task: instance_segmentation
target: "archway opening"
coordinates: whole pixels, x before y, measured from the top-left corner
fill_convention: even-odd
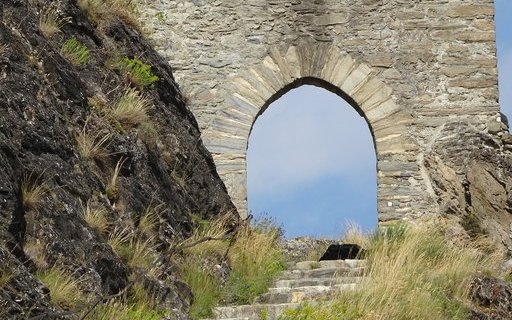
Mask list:
[[[364,231],[374,229],[377,224],[377,195],[376,158],[372,135],[366,122],[351,105],[338,95],[322,88],[306,84],[290,90],[269,105],[254,123],[249,139],[247,154],[248,202],[249,211],[256,217],[267,215],[275,219],[277,223],[283,227],[286,237],[308,236],[338,238],[342,235],[347,222],[357,223]]]

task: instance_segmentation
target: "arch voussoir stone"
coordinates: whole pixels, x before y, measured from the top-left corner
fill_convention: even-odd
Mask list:
[[[377,76],[377,72],[370,65],[356,59],[332,44],[305,43],[283,49],[277,48],[270,48],[267,55],[261,59],[260,63],[235,76],[226,105],[217,115],[226,119],[213,119],[209,130],[202,133],[205,144],[212,153],[220,175],[225,182],[229,193],[242,216],[247,216],[246,185],[246,155],[248,140],[253,124],[269,104],[289,89],[309,81],[320,86],[324,83],[330,91],[342,93],[349,98],[367,122],[373,135],[378,161],[397,155],[410,159],[409,153],[417,149],[417,144],[407,135],[407,129],[413,118],[408,111],[401,107],[393,96],[393,90]],[[388,217],[396,215],[398,208],[403,212],[407,211],[412,198],[416,196],[413,191],[405,191],[399,183],[397,188],[401,188],[400,198],[389,198],[395,184],[379,183],[378,188],[379,208],[385,208],[383,212]],[[379,170],[379,180],[386,181],[395,179],[393,171]],[[409,167],[405,174],[413,176],[418,169]]]

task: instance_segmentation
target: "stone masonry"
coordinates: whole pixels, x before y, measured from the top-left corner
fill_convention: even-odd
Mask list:
[[[247,215],[246,190],[246,155],[248,139],[253,124],[271,103],[292,88],[305,84],[316,85],[336,93],[350,103],[366,119],[373,136],[377,159],[379,221],[410,219],[439,211],[431,181],[425,165],[425,155],[432,151],[432,145],[456,132],[441,130],[451,123],[460,123],[486,133],[488,124],[499,118],[493,0],[181,0],[148,0],[144,13],[147,28],[156,47],[169,61],[201,129],[203,141],[214,157],[218,171],[241,215]]]

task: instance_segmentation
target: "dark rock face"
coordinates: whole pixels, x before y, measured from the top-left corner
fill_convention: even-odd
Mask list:
[[[155,235],[158,250],[162,256],[159,263],[161,279],[147,280],[143,274],[135,277],[146,283],[159,283],[158,294],[165,308],[177,310],[175,316],[183,318],[191,295],[171,274],[172,264],[164,258],[166,250],[173,241],[187,235],[192,227],[190,213],[206,218],[230,211],[237,214],[217,173],[211,157],[202,144],[196,122],[184,103],[169,66],[134,29],[117,19],[95,28],[74,0],[63,1],[60,10],[71,21],[62,27],[62,31],[48,38],[39,29],[39,12],[44,10],[45,0],[36,5],[20,0],[4,0],[0,6],[0,45],[7,45],[5,52],[0,54],[0,261],[3,273],[13,274],[11,280],[0,288],[0,319],[24,319],[43,314],[43,319],[66,318],[66,313],[51,304],[47,290],[33,275],[34,269],[59,264],[76,277],[84,280],[84,291],[100,294],[114,294],[124,289],[135,271],[107,245],[108,235],[102,234],[85,222],[83,212],[86,203],[104,211],[108,224],[107,233],[122,229],[135,235],[144,210],[150,207],[158,207]],[[91,97],[100,98],[108,104],[113,103],[127,87],[136,88],[152,101],[153,106],[149,111],[151,131],[139,126],[123,128],[109,120],[103,113],[91,104]],[[150,65],[159,79],[153,86],[145,88],[135,86],[120,73],[108,67],[115,52],[128,57],[136,57]],[[79,152],[77,137],[83,130],[109,136],[104,156],[85,159]],[[88,47],[92,58],[86,66],[72,66],[59,52],[63,42],[74,36]],[[44,186],[44,191],[37,203],[29,206],[23,200],[22,185],[27,184]],[[118,187],[115,199],[108,195],[107,186],[120,159],[124,160],[117,181]]]
[[[512,319],[512,285],[502,280],[493,278],[483,277],[481,278],[477,278],[472,282],[470,290],[470,298],[474,304],[478,307],[478,310],[471,311],[470,320],[502,320]]]
[[[359,245],[353,244],[331,244],[326,251],[319,260],[321,261],[326,260],[336,260],[355,259],[359,257],[359,255],[363,253],[363,251]]]

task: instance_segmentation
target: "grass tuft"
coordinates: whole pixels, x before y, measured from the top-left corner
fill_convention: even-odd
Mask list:
[[[89,226],[95,230],[101,235],[105,234],[108,228],[109,224],[108,220],[106,216],[106,211],[101,208],[95,208],[91,207],[90,200],[86,202],[85,206],[80,202],[84,219]]]
[[[109,133],[98,132],[94,134],[86,130],[87,123],[81,131],[77,134],[75,138],[77,143],[78,150],[82,158],[87,159],[104,159],[107,155],[105,148],[108,142],[112,135]]]
[[[160,79],[155,75],[153,73],[150,65],[145,63],[136,57],[132,59],[128,57],[124,57],[113,63],[113,68],[118,70],[124,75],[129,78],[131,82],[139,86],[143,87],[150,86]]]
[[[142,123],[147,122],[149,118],[147,113],[152,106],[151,100],[136,90],[129,87],[113,106],[110,111],[111,116],[123,126],[129,128],[134,127]]]
[[[85,302],[86,298],[79,288],[79,281],[74,279],[66,272],[61,268],[57,266],[52,267],[52,268],[36,274],[37,278],[50,290],[51,301],[61,307],[68,308],[75,308],[78,304]]]
[[[118,179],[120,171],[122,167],[122,166],[127,159],[128,158],[123,158],[119,159],[114,169],[114,171],[110,180],[106,188],[106,194],[109,200],[114,203],[118,201],[119,199],[119,194]]]
[[[42,174],[36,177],[34,177],[32,173],[23,178],[21,185],[21,193],[22,203],[25,210],[37,209],[43,196],[50,191],[47,181],[42,181]]]
[[[66,24],[70,22],[70,17],[63,17],[63,16],[58,8],[50,5],[49,7],[41,11],[40,16],[39,23],[39,27],[45,36],[50,37],[61,31],[61,28]]]
[[[64,57],[75,66],[80,66],[84,65],[89,62],[90,58],[90,52],[88,48],[81,42],[74,37],[72,37],[65,42],[61,47],[60,52],[62,55]]]
[[[0,289],[2,289],[6,287],[10,282],[13,278],[14,276],[10,270],[5,270],[1,269],[0,272]]]

